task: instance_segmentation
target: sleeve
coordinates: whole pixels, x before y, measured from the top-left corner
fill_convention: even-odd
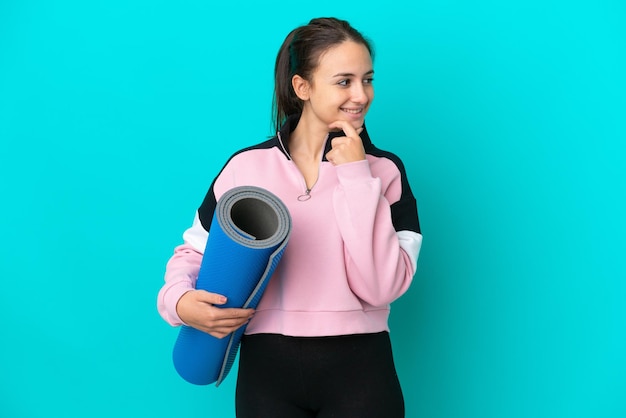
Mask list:
[[[352,291],[361,299],[374,306],[385,306],[399,297],[409,288],[416,270],[418,257],[422,240],[417,213],[417,206],[407,181],[401,163],[390,164],[391,170],[391,180],[383,192],[381,179],[372,176],[369,162],[365,160],[336,166],[339,184],[334,193],[333,202],[338,224],[344,243],[344,254],[349,285]]]
[[[178,301],[187,291],[194,290],[201,264],[204,248],[208,237],[208,233],[202,226],[197,213],[193,224],[183,235],[184,244],[180,245],[175,248],[174,253],[166,265],[165,279],[165,283],[159,291],[157,299],[157,308],[163,319],[173,326],[183,325],[183,322],[178,315],[176,309]]]

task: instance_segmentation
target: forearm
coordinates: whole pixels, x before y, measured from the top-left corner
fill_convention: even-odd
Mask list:
[[[340,168],[338,174],[340,185],[335,192],[333,204],[345,246],[345,258],[348,274],[349,285],[354,293],[369,304],[376,306],[384,306],[401,296],[409,287],[415,272],[417,258],[421,244],[421,234],[411,231],[396,231],[393,223],[391,206],[383,193],[380,179],[372,177],[368,163],[364,161]]]
[[[198,250],[191,245],[186,243],[175,248],[174,253],[166,265],[165,283],[158,293],[157,304],[158,311],[164,319],[171,325],[176,326],[183,324],[183,322],[178,315],[176,306],[181,297],[187,292],[194,289],[201,263],[202,255]]]

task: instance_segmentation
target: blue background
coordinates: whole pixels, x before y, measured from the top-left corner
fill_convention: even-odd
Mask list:
[[[209,184],[230,153],[269,136],[273,62],[278,48],[288,31],[316,16],[332,15],[346,19],[375,41],[376,99],[367,120],[375,144],[403,156],[419,207],[425,241],[414,285],[392,308],[391,327],[397,366],[406,397],[407,417],[449,418],[554,417],[626,417],[626,288],[624,207],[626,116],[626,4],[622,1],[464,1],[276,3],[138,0],[74,1],[1,0],[0,5],[0,192],[3,210],[0,219],[1,417],[233,417],[234,376],[218,388],[190,386],[175,374],[170,355],[177,332],[159,318],[154,304],[166,261],[188,225]]]

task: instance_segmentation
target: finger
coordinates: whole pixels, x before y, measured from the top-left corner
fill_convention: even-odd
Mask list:
[[[224,296],[219,294],[209,292],[202,290],[197,290],[196,292],[197,300],[207,303],[217,305],[222,305],[226,303],[228,299]]]
[[[201,327],[200,330],[217,338],[221,339],[235,331],[236,329],[229,328]]]
[[[355,128],[347,121],[342,120],[338,120],[330,124],[329,127],[331,129],[339,129],[343,130],[346,136],[355,138],[360,136],[359,135],[359,134]]]
[[[219,332],[224,333],[230,333],[248,323],[251,319],[251,317],[239,318],[223,318],[219,319],[209,316],[203,319],[199,318],[188,324],[207,333]]]
[[[350,141],[349,140],[347,137],[335,137],[337,138],[333,138],[331,142],[331,147],[334,148],[335,148],[341,145],[346,144]]]
[[[217,337],[218,338],[222,338],[225,336],[230,334],[245,325],[249,321],[245,321],[241,323],[236,323],[232,325],[216,326],[202,326],[201,329],[205,332]]]
[[[228,319],[217,321],[210,321],[210,323],[203,323],[203,326],[212,330],[233,330],[238,328],[249,322],[251,318],[247,318],[243,319]]]
[[[223,320],[236,319],[240,319],[245,320],[253,316],[255,311],[252,309],[227,308],[226,308],[214,308],[213,317],[215,321]]]
[[[237,330],[240,327],[236,327],[238,328],[219,330],[205,330],[205,332],[219,339],[221,339],[228,336]]]
[[[222,339],[229,335],[231,333],[225,332],[212,332],[206,331],[207,333],[216,338],[221,339]]]

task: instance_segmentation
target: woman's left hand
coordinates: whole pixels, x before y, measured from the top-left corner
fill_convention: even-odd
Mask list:
[[[359,135],[363,130],[363,128],[355,129],[349,122],[340,120],[329,125],[329,129],[341,129],[346,134],[344,136],[333,138],[331,144],[332,148],[326,155],[327,160],[336,166],[341,164],[363,160],[365,159],[365,153],[362,141]]]

